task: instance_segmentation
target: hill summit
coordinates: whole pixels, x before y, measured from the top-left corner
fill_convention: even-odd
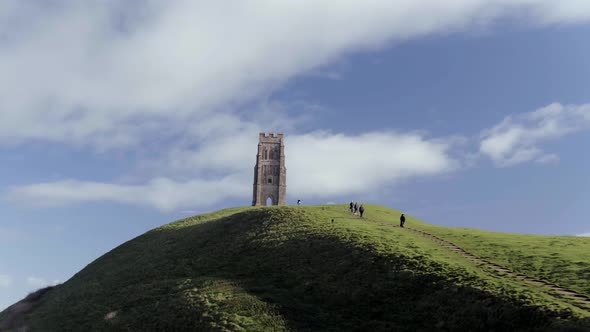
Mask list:
[[[490,330],[590,330],[590,307],[582,300],[560,293],[554,288],[534,284],[482,264],[442,245],[437,239],[445,239],[487,261],[492,260],[512,271],[565,286],[581,298],[590,294],[590,278],[582,278],[590,269],[590,261],[583,253],[590,253],[590,238],[531,236],[440,227],[424,223],[409,216],[405,224],[413,230],[397,227],[399,211],[380,206],[366,205],[365,219],[352,215],[343,204],[319,206],[232,208],[184,219],[156,228],[114,249],[91,263],[65,283],[35,294],[0,313],[0,330],[15,330],[26,327],[27,331],[293,331]],[[437,235],[429,238],[418,231]]]

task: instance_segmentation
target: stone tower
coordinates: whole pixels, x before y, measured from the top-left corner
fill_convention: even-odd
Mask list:
[[[253,199],[252,206],[281,205],[286,205],[286,171],[283,138],[283,133],[272,134],[259,133],[259,140],[258,149],[254,171]],[[270,198],[270,204],[266,203]]]

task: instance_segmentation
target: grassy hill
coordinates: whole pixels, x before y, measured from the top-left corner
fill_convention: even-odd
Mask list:
[[[367,218],[363,219],[350,215],[344,205],[298,207],[231,208],[174,222],[152,230],[116,248],[90,264],[65,283],[47,291],[31,304],[32,308],[22,319],[30,331],[78,331],[97,330],[120,331],[185,331],[206,330],[217,331],[398,330],[402,331],[457,330],[547,330],[590,331],[590,309],[547,291],[515,279],[496,274],[416,233],[396,227],[399,211],[379,206],[365,205]],[[520,272],[548,280],[590,296],[590,238],[548,237],[499,233],[434,226],[409,217],[406,225],[429,232],[454,243],[473,253]],[[10,319],[10,308],[0,314],[0,330]]]

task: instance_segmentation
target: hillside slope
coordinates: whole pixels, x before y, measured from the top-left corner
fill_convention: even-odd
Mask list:
[[[393,225],[399,215],[399,211],[377,206],[367,206],[367,218],[362,220],[349,214],[343,205],[302,207],[233,208],[185,219],[159,227],[116,248],[90,264],[65,283],[47,291],[24,319],[24,324],[32,331],[96,330],[127,331],[169,330],[174,331],[210,330],[215,331],[348,330],[572,330],[590,330],[590,312],[565,300],[515,280],[489,273],[473,263],[425,238]],[[440,228],[409,218],[408,225],[440,232],[442,236],[464,237],[466,230]],[[487,248],[467,239],[473,249],[486,253]],[[585,258],[565,254],[564,259],[589,263]],[[590,243],[581,241],[579,250],[590,251]],[[577,281],[579,291],[587,290],[586,281]],[[0,316],[0,322],[7,322],[8,314],[6,310]],[[511,263],[512,257],[497,258]]]
[[[439,236],[456,244],[480,257],[494,261],[515,271],[534,277],[546,280],[564,287],[569,288],[586,295],[590,297],[590,238],[573,236],[547,236],[484,231],[476,229],[442,227],[417,221],[415,227]]]

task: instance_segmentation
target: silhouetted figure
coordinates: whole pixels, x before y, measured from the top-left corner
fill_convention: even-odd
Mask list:
[[[354,208],[354,214],[356,214],[358,210],[358,206],[356,202],[355,201]]]
[[[400,227],[404,227],[405,221],[406,220],[404,215],[403,213],[400,217]]]
[[[298,199],[297,201],[297,205],[300,205],[301,204],[301,200]]]
[[[360,216],[362,219],[364,211],[365,210],[362,204],[361,204],[359,208]]]
[[[353,213],[354,212],[353,209],[353,203],[351,200],[350,205],[350,212]]]

